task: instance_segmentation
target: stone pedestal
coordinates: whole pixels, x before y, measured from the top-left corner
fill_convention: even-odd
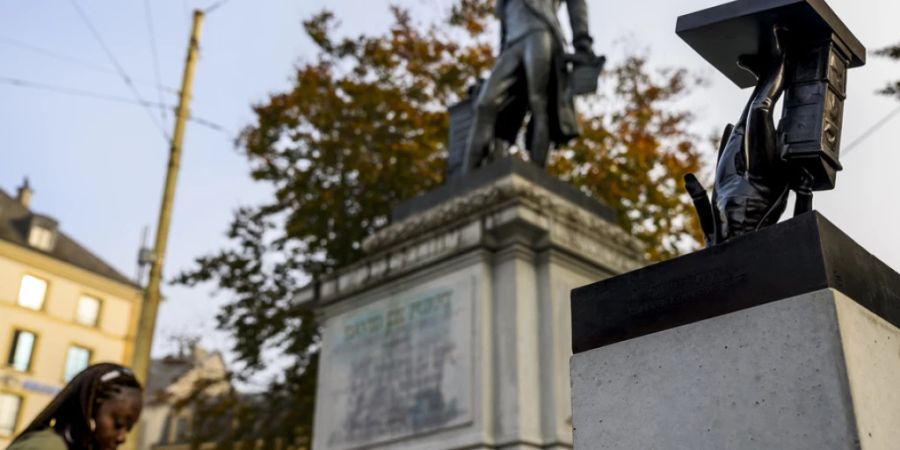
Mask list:
[[[323,329],[313,449],[366,448],[419,449],[555,449],[572,447],[569,365],[571,334],[569,293],[575,287],[640,267],[642,249],[616,225],[610,209],[534,166],[508,158],[474,172],[395,209],[392,224],[365,242],[366,258],[301,293],[295,301],[316,304]]]
[[[575,447],[586,449],[686,448],[697,449],[895,449],[900,441],[900,303],[900,275],[870,255],[815,212],[713,248],[573,291],[573,347],[572,371]]]

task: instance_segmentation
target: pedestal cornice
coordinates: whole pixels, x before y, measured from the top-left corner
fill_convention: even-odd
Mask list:
[[[401,218],[364,241],[363,247],[368,256],[357,263],[339,270],[321,281],[316,292],[305,289],[294,299],[298,304],[313,301],[321,306],[341,299],[365,289],[369,289],[479,248],[495,252],[512,245],[526,244],[534,251],[561,251],[586,264],[601,268],[608,273],[623,273],[644,265],[642,245],[606,216],[607,207],[568,185],[564,188],[555,183],[563,183],[544,172],[537,174],[508,161],[498,169],[486,173],[493,176],[474,183],[477,188],[460,190],[457,196],[451,196],[428,208],[420,206],[411,214],[401,214]]]

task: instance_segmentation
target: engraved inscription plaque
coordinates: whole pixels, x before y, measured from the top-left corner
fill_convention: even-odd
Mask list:
[[[321,401],[329,402],[319,410],[325,413],[324,440],[328,448],[349,449],[385,443],[471,422],[472,352],[472,302],[470,293],[463,289],[447,289],[434,290],[418,295],[386,299],[334,318],[325,330],[325,360],[328,376],[321,378]]]

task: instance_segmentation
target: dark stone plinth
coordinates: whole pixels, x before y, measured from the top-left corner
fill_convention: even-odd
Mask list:
[[[900,275],[860,246],[817,212],[812,212],[717,246],[574,290],[572,296],[573,352],[578,353],[802,294],[830,288],[840,291],[867,309],[895,325],[900,327]]]
[[[396,207],[392,213],[392,222],[398,222],[418,213],[423,212],[451,199],[490,185],[500,179],[512,175],[518,175],[547,190],[577,205],[599,217],[618,224],[615,213],[609,206],[587,195],[571,185],[546,172],[544,169],[514,157],[506,157],[465,175],[450,178],[443,185],[420,196],[407,201]]]
[[[736,64],[740,55],[754,55],[760,53],[760,43],[767,41],[763,37],[776,24],[787,27],[793,36],[812,41],[833,40],[845,49],[851,68],[866,64],[866,48],[849,30],[824,0],[738,0],[679,17],[675,32],[703,57],[736,84],[743,88],[755,86],[756,80],[751,74]]]

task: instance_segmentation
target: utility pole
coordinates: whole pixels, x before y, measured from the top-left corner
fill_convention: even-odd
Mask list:
[[[131,367],[137,377],[145,386],[149,385],[148,380],[152,345],[158,311],[161,300],[161,284],[174,198],[182,151],[186,123],[190,114],[189,109],[196,64],[198,58],[200,30],[204,17],[203,11],[195,10],[193,16],[193,25],[188,48],[174,130],[170,146],[170,154],[155,239],[155,244],[148,283],[144,291],[144,299],[140,315],[134,350],[132,356]],[[138,440],[144,432],[141,422],[135,425],[123,446],[124,450],[134,450],[138,448]]]
[[[138,379],[146,385],[149,374],[150,356],[158,311],[161,300],[161,284],[174,198],[182,151],[186,122],[190,115],[189,108],[196,64],[198,57],[200,32],[204,14],[202,10],[195,10],[193,16],[193,26],[189,44],[177,112],[174,132],[171,142],[170,155],[157,228],[153,259],[148,283],[144,293],[144,301],[140,316],[131,366]]]

